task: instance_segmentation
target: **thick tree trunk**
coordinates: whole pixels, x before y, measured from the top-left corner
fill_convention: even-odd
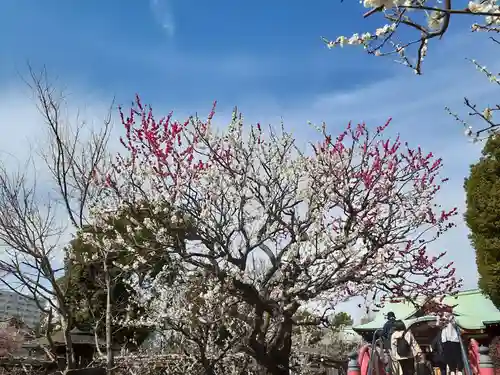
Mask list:
[[[264,353],[261,351],[254,357],[257,363],[265,370],[268,375],[290,375],[290,356],[291,352],[286,353],[275,350],[271,350],[271,351]]]
[[[275,363],[273,364],[274,366],[269,368],[268,366],[267,371],[268,375],[289,375],[290,373],[288,368],[279,366],[279,364]],[[288,366],[288,365],[289,364],[285,365]]]
[[[282,347],[280,350],[273,350],[269,356],[269,361],[267,366],[267,371],[269,375],[290,375],[290,362],[291,350]]]
[[[260,365],[264,366],[268,375],[290,375],[290,363],[292,343],[292,335],[293,323],[291,319],[285,319],[280,328],[277,336],[274,341],[270,343],[270,347],[264,354],[262,349],[255,352],[260,354],[255,357],[257,361]]]

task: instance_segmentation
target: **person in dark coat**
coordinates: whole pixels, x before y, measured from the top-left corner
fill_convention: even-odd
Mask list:
[[[382,328],[382,333],[379,332],[379,336],[382,340],[382,350],[378,349],[379,350],[379,354],[386,368],[386,372],[390,371],[390,357],[389,352],[391,349],[391,334],[394,327],[394,323],[396,320],[396,315],[391,311],[386,314],[387,320]]]
[[[387,320],[383,327],[382,337],[384,342],[384,349],[390,350],[390,337],[395,324],[396,320],[395,314],[391,311],[392,312],[388,312],[386,316]]]
[[[391,311],[392,312],[388,312],[386,316],[387,320],[382,329],[382,332],[380,336],[382,339],[383,353],[381,356],[384,364],[386,368],[386,372],[389,373],[390,369],[390,353],[391,346],[390,339],[396,320],[395,314]]]
[[[432,362],[428,360],[425,352],[422,352],[420,355],[416,364],[416,375],[434,375],[433,367]]]
[[[441,334],[441,330],[439,330],[434,339],[431,346],[432,352],[431,360],[434,367],[439,367],[441,375],[447,375],[447,367],[444,355],[443,344]]]
[[[449,370],[450,374],[457,375],[462,374],[464,369],[464,360],[462,356],[461,341],[460,334],[457,329],[453,314],[449,314],[446,318],[446,322],[441,331],[441,339],[443,347],[443,353],[445,362]]]

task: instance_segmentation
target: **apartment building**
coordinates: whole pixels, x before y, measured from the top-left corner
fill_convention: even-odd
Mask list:
[[[14,317],[20,318],[28,327],[33,328],[39,324],[41,316],[40,311],[34,301],[25,298],[11,291],[4,290],[0,290],[0,320],[5,320]]]

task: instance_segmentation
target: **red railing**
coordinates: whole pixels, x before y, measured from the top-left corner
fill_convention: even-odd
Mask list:
[[[469,360],[471,368],[473,375],[479,375],[479,346],[476,340],[471,339],[469,344],[468,353]],[[358,362],[360,367],[360,371],[361,375],[368,375],[368,370],[371,358],[371,345],[367,344],[360,348],[358,355]],[[379,375],[386,375],[385,367],[377,354],[377,360],[379,368]],[[374,368],[371,375],[376,375],[377,373]]]
[[[471,339],[469,343],[468,352],[469,361],[473,375],[479,375],[479,345],[477,341],[473,339]]]
[[[367,375],[370,362],[371,358],[371,345],[367,344],[360,348],[358,357],[358,361],[360,368],[361,375]],[[380,358],[377,354],[377,360],[379,368],[379,375],[386,375],[385,368],[384,364],[380,360]],[[376,369],[373,368],[372,375],[376,375]]]

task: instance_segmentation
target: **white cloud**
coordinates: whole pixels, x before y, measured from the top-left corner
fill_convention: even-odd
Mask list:
[[[173,37],[175,30],[175,22],[174,15],[172,9],[172,0],[150,0],[150,7],[154,18],[165,31],[168,37]]]
[[[62,249],[72,237],[74,229],[70,224],[65,209],[62,205],[54,206],[54,199],[56,192],[56,186],[51,179],[50,173],[40,156],[40,152],[46,149],[47,135],[47,126],[38,110],[32,93],[22,80],[18,80],[18,86],[11,86],[0,89],[0,112],[1,116],[0,129],[3,135],[0,139],[0,162],[8,168],[14,174],[20,169],[27,174],[29,184],[32,177],[36,176],[36,197],[43,204],[42,211],[46,205],[50,204],[54,214],[54,226],[50,229],[62,228],[63,232],[58,236],[51,237],[50,242],[57,247],[52,253],[54,257],[53,267],[58,268],[62,265],[63,256]],[[62,122],[69,121],[74,124],[86,121],[82,133],[99,127],[106,116],[110,101],[96,99],[86,95],[71,94],[68,92],[66,97],[67,101],[67,107],[62,103]],[[0,257],[7,256],[1,251]]]
[[[342,130],[351,119],[354,123],[365,121],[371,127],[383,124],[390,117],[394,118],[389,129],[392,135],[400,133],[403,141],[408,141],[412,147],[420,145],[426,151],[431,151],[444,160],[442,175],[451,178],[437,197],[444,207],[458,207],[460,213],[455,219],[457,227],[452,229],[431,245],[430,252],[435,253],[447,251],[446,260],[455,262],[458,277],[464,278],[464,289],[476,288],[478,275],[475,260],[475,254],[468,239],[468,230],[463,220],[465,206],[464,179],[469,173],[469,165],[477,161],[480,154],[481,144],[473,144],[464,136],[462,127],[447,114],[443,107],[448,106],[467,117],[467,111],[462,103],[465,95],[480,106],[496,104],[498,86],[490,84],[465,57],[475,58],[496,72],[500,70],[498,62],[500,50],[483,35],[472,35],[468,34],[449,38],[439,43],[439,49],[432,52],[425,64],[423,76],[415,76],[411,70],[395,65],[393,75],[365,86],[360,86],[347,90],[340,90],[310,98],[293,107],[283,108],[249,99],[250,106],[240,103],[240,107],[249,121],[278,124],[282,115],[286,126],[297,134],[299,141],[306,143],[316,136],[306,124],[308,120],[318,123],[325,121],[333,133]],[[359,318],[364,312],[356,306],[361,300],[357,299],[338,307]]]
[[[392,115],[391,133],[401,133],[402,139],[414,146],[418,145],[444,159],[443,175],[450,177],[450,181],[440,194],[441,203],[448,207],[456,206],[462,211],[456,219],[458,227],[451,230],[432,246],[432,252],[448,251],[448,258],[456,263],[458,276],[464,278],[466,288],[474,288],[477,284],[477,275],[474,252],[467,238],[468,231],[462,220],[464,205],[463,180],[468,174],[469,164],[475,162],[479,156],[480,146],[469,143],[463,135],[462,129],[444,110],[445,105],[467,114],[462,104],[464,96],[468,96],[475,101],[484,105],[496,103],[489,100],[498,88],[491,85],[464,57],[474,57],[497,71],[500,52],[482,36],[461,35],[438,43],[441,49],[432,51],[424,68],[424,76],[416,77],[411,71],[395,65],[393,75],[365,86],[360,86],[347,90],[341,90],[304,99],[300,104],[279,107],[278,101],[268,93],[237,103],[250,122],[272,123],[278,125],[282,115],[287,128],[293,128],[300,141],[304,143],[316,136],[305,123],[309,120],[316,122],[326,121],[333,133],[342,129],[350,119],[354,122],[366,121],[369,126],[379,125]],[[7,151],[17,156],[27,152],[27,139],[38,139],[42,128],[36,110],[28,97],[15,88],[0,90],[0,111],[3,120],[0,127],[7,136],[0,137],[0,150]],[[87,108],[107,109],[107,102],[94,97],[91,101],[77,100],[76,105],[87,102]],[[358,301],[339,306],[358,318],[362,313],[356,307]],[[230,111],[222,109],[215,118],[220,125],[227,123]],[[175,113],[175,118],[189,111],[193,103],[187,103]],[[200,114],[208,113],[210,102],[208,97],[205,106],[201,109]],[[220,103],[221,107],[230,108],[235,103]],[[334,54],[342,51],[325,51],[332,54],[332,64],[335,58]],[[172,109],[165,107],[163,115]],[[385,64],[392,64],[386,59]],[[157,116],[163,114],[155,111]]]
[[[4,135],[0,139],[0,154],[3,161],[7,158],[22,164],[30,157],[34,157],[46,146],[47,136],[47,127],[37,107],[37,103],[30,89],[20,78],[17,86],[0,87],[0,112],[1,116],[0,129]],[[64,101],[61,105],[61,121],[75,124],[84,124],[84,130],[99,129],[109,110],[112,100],[105,100],[88,92],[73,92],[69,90],[64,92]]]
[[[15,88],[9,88],[0,93],[0,112],[2,115],[2,122],[0,126],[3,135],[0,139],[0,152],[2,162],[7,158],[14,159],[21,163],[25,161],[32,152],[31,145],[36,138],[35,134],[39,126],[34,125],[40,122],[39,113],[34,105],[28,105],[29,99],[26,92]]]

